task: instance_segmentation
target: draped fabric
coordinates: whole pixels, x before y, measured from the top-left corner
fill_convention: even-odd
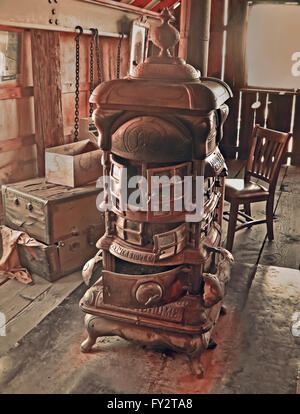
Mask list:
[[[5,226],[0,226],[0,233],[2,241],[2,256],[0,260],[0,283],[2,283],[8,279],[16,279],[23,283],[27,284],[32,282],[31,276],[27,269],[23,267],[20,263],[17,248],[17,244],[21,244],[25,245],[29,248],[35,246],[39,246],[42,244],[32,238],[27,234],[25,232],[13,230]]]

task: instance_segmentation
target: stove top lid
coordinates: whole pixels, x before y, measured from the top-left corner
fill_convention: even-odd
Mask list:
[[[90,101],[103,108],[120,108],[124,107],[139,108],[143,107],[168,108],[207,111],[220,107],[232,94],[227,84],[218,79],[212,78],[201,78],[201,72],[188,64],[181,58],[172,56],[170,51],[179,42],[179,31],[169,23],[174,19],[168,8],[165,8],[160,16],[162,22],[160,26],[151,28],[151,41],[161,50],[158,56],[150,57],[136,67],[132,75],[124,79],[113,80],[100,84],[92,93]]]

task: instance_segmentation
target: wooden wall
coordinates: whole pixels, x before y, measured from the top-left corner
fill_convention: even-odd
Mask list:
[[[43,175],[44,163],[44,148],[71,142],[73,138],[74,122],[75,87],[75,33],[58,32],[36,29],[24,30],[24,73],[22,84],[15,88],[0,87],[0,184],[16,182]],[[88,101],[90,93],[89,74],[89,65],[90,35],[83,34],[80,41],[80,117],[87,117],[89,113],[89,105]],[[110,37],[100,37],[100,49],[102,76],[102,81],[116,78],[116,64],[119,39]],[[128,71],[129,55],[128,38],[122,40],[120,76],[125,77]],[[94,72],[96,75],[96,63]],[[0,215],[2,210],[0,205]]]
[[[276,84],[273,89],[253,88],[247,88],[246,55],[246,40],[248,5],[247,0],[211,0],[211,20],[210,43],[208,70],[208,75],[224,79],[232,89],[234,96],[228,102],[230,110],[229,116],[224,126],[224,137],[220,147],[227,158],[233,158],[247,159],[249,154],[251,134],[254,124],[258,123],[262,126],[286,132],[293,132],[293,137],[289,146],[287,157],[292,164],[300,166],[300,93],[292,90],[276,90]]]
[[[62,99],[62,104],[65,138],[65,142],[70,142],[72,138],[74,127],[75,79],[75,47],[74,34],[68,33],[60,33],[60,47],[61,69]],[[90,62],[90,35],[82,35],[80,39],[80,101],[79,103],[80,117],[86,117],[89,113],[89,104],[88,102],[90,94],[89,72]],[[100,49],[100,61],[101,65],[102,81],[112,80],[116,78],[117,59],[117,54],[119,42],[119,38],[100,37],[99,43]],[[120,77],[126,76],[129,64],[129,53],[128,38],[123,38],[121,48],[121,56]],[[96,62],[94,62],[94,78],[96,83],[97,79]]]
[[[36,159],[35,131],[34,112],[33,86],[32,73],[31,58],[30,35],[29,31],[24,31],[24,49],[23,80],[21,85],[17,86],[10,86],[6,85],[0,87],[0,184],[16,182],[36,176],[37,172]],[[0,199],[0,216],[2,213],[2,203]]]

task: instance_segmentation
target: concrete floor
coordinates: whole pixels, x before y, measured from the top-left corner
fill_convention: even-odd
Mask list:
[[[187,361],[184,355],[146,349],[117,337],[109,337],[99,338],[91,353],[84,354],[79,351],[80,342],[85,338],[82,313],[77,304],[87,288],[83,285],[80,286],[29,333],[21,339],[13,349],[0,356],[0,392],[7,394],[54,394],[243,394],[296,394],[300,368],[300,333],[297,321],[300,316],[300,274],[299,270],[274,267],[235,264],[226,299],[228,313],[220,318],[212,338],[219,344],[214,350],[208,350],[203,354],[202,361],[206,372],[203,379],[198,379],[191,375]]]

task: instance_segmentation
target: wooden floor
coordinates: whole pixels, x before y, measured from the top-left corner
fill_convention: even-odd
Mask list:
[[[191,374],[186,355],[142,346],[118,337],[101,337],[93,347],[92,353],[80,353],[80,344],[87,336],[83,323],[84,315],[77,305],[87,289],[82,284],[59,306],[51,312],[14,347],[6,355],[0,355],[0,394],[97,394],[97,402],[107,394],[117,395],[122,394],[180,394],[182,399],[187,394],[296,394],[299,375],[300,361],[299,355],[300,333],[297,328],[300,319],[297,311],[299,307],[300,283],[299,270],[268,266],[246,265],[235,263],[232,268],[230,281],[225,299],[227,314],[220,317],[213,333],[213,340],[218,344],[215,349],[204,352],[201,358],[206,375],[200,379]]]
[[[274,240],[270,243],[266,236],[266,224],[254,226],[250,229],[245,229],[236,233],[234,244],[232,252],[236,261],[242,263],[269,265],[296,269],[300,270],[300,166],[284,166],[281,169],[277,185],[277,189],[275,197],[275,203]],[[227,163],[229,170],[229,178],[243,178],[244,164],[241,160],[232,160]],[[264,218],[265,201],[260,203],[252,204],[252,215],[256,218]],[[223,234],[223,244],[224,246],[227,233],[227,222],[224,221]],[[229,203],[225,202],[224,209],[229,211]]]
[[[32,275],[33,283],[26,285],[15,280],[7,280],[4,284],[0,286],[0,311],[4,314],[6,323],[5,330],[5,336],[0,337],[0,356],[11,348],[18,345],[18,341],[29,332],[67,297],[83,282],[80,271],[64,277],[53,284],[36,275]]]
[[[283,166],[279,177],[276,195],[275,211],[276,217],[274,229],[275,239],[272,243],[267,241],[266,234],[266,228],[264,224],[240,231],[236,235],[233,250],[233,254],[237,263],[242,263],[270,265],[288,268],[299,269],[300,259],[300,184],[299,180],[300,174],[300,167],[291,167]],[[82,282],[80,271],[63,278],[54,283],[50,283],[38,276],[33,274],[33,283],[28,286],[14,280],[9,280],[0,286],[0,310],[6,317],[6,337],[0,337],[0,355],[17,345],[19,340],[32,329],[78,287]],[[230,178],[242,177],[243,171],[243,162],[236,160],[228,162]],[[252,212],[256,218],[264,215],[264,203],[257,203]],[[225,221],[223,233],[225,240],[227,231]],[[225,209],[229,206],[225,204]]]

